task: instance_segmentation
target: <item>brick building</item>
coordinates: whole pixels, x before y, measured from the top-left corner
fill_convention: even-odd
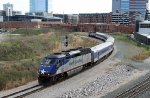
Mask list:
[[[95,24],[97,23],[82,23],[84,24],[79,24],[78,27],[78,31],[83,32],[87,32],[92,31],[97,32],[95,31],[100,32],[112,33],[115,32],[130,33],[135,32],[135,25],[119,25],[113,24],[99,23]]]
[[[42,22],[0,22],[0,29],[3,28],[7,29],[11,29],[16,28],[16,29],[21,28],[49,28],[62,29],[66,29],[64,30],[71,32],[69,31],[73,32],[71,31],[87,32],[93,31],[102,32],[112,33],[115,32],[130,33],[135,32],[135,25],[118,25],[114,24],[100,23],[83,23],[75,25],[69,24],[58,23]]]
[[[86,14],[82,13],[84,14],[79,14],[79,23],[111,23],[111,13],[88,13]]]

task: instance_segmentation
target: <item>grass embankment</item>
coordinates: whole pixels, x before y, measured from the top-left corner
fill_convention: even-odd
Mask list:
[[[0,86],[0,90],[8,89],[16,87],[24,84],[30,81],[36,80],[37,78],[37,73],[39,65],[40,60],[44,57],[46,53],[60,52],[62,47],[61,39],[60,35],[63,33],[55,32],[47,33],[29,34],[31,35],[26,34],[26,32],[22,31],[18,30],[20,31],[16,31],[12,33],[14,34],[18,34],[16,33],[23,34],[18,36],[19,35],[13,36],[15,35],[9,35],[9,39],[5,41],[0,43]],[[78,35],[70,34],[69,37],[69,45],[66,49],[80,47],[89,47],[93,46],[98,43],[97,41],[88,39],[88,38],[81,37]],[[22,32],[23,32],[25,33],[21,33]]]
[[[130,58],[133,60],[137,61],[141,61],[149,57],[150,55],[150,46],[149,45],[145,45],[140,43],[135,40],[131,39],[128,35],[124,34],[120,34],[122,35],[115,35],[114,37],[118,40],[120,40],[128,43],[138,47],[143,51],[141,52],[140,52],[136,55]]]

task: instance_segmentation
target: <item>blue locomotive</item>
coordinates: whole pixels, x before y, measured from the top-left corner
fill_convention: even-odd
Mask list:
[[[60,79],[65,78],[68,76],[78,72],[92,65],[106,56],[113,51],[114,40],[115,39],[110,36],[102,33],[97,33],[99,32],[95,33],[91,33],[92,37],[94,37],[106,41],[103,43],[90,48],[80,48],[72,49],[65,51],[60,52],[62,53],[56,53],[45,56],[40,65],[39,71],[39,75],[38,78],[39,84],[47,82],[47,81],[54,82]]]

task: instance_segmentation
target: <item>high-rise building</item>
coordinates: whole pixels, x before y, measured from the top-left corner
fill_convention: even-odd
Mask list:
[[[129,1],[131,0],[121,0],[120,3],[120,12],[123,13],[128,13],[129,11]]]
[[[120,11],[120,0],[112,0],[112,12],[115,13]]]
[[[146,14],[146,12],[148,9],[148,0],[130,0],[129,11],[131,15],[136,13],[139,14],[141,14],[144,18]]]
[[[51,12],[52,10],[52,0],[30,0],[30,11],[31,13],[44,12]]]
[[[13,5],[9,3],[5,4],[3,4],[3,9],[5,12],[7,17],[8,16],[12,16],[13,14]]]
[[[148,8],[148,0],[112,0],[112,12],[115,13],[117,11],[121,13],[125,13],[129,12],[130,14],[133,13],[139,13],[143,15],[144,17],[146,13],[146,11]]]

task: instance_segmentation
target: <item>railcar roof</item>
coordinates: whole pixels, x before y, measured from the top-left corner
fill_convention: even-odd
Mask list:
[[[46,58],[62,58],[66,56],[67,55],[60,53],[62,54],[51,54],[46,56]]]
[[[79,53],[81,52],[78,50],[74,51],[70,51],[69,54],[72,55]]]
[[[85,54],[91,52],[91,49],[89,48],[83,48],[79,47],[79,48],[72,49],[64,51],[63,51],[60,53],[56,53],[47,55],[46,57],[49,58],[63,58],[64,57],[73,55],[81,53],[79,54]]]
[[[111,45],[113,44],[110,42],[106,42],[104,43],[103,43],[99,45],[95,46],[90,49],[93,51],[98,51],[102,49]]]

